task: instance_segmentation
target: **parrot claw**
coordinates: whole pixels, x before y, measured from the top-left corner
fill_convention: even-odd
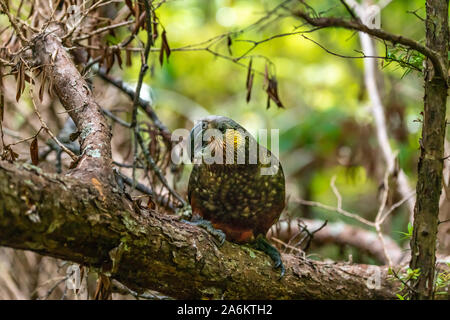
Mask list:
[[[281,280],[285,274],[285,268],[281,258],[281,256],[279,252],[267,239],[267,238],[260,234],[261,235],[258,235],[253,245],[255,249],[262,251],[268,255],[272,260],[274,263],[274,268],[276,269],[280,269],[280,276],[278,280]]]
[[[224,243],[226,239],[226,235],[225,234],[222,230],[214,228],[214,227],[211,222],[202,218],[196,217],[191,221],[183,220],[182,221],[191,225],[194,225],[204,229],[213,236],[215,244],[219,247],[221,247]]]

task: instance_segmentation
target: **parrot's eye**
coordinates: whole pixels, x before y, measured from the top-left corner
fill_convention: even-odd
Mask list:
[[[207,122],[203,121],[202,124],[202,128],[204,131],[207,127]]]
[[[218,126],[218,130],[222,132],[223,133],[225,133],[226,129],[226,125],[222,123],[221,122]]]

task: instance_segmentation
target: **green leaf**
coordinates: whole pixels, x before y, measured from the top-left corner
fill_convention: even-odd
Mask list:
[[[410,221],[408,224],[408,233],[412,235],[413,230],[413,226]]]
[[[110,34],[109,33],[106,37],[106,41],[110,44],[112,45],[116,45],[120,43],[120,41],[114,36]]]

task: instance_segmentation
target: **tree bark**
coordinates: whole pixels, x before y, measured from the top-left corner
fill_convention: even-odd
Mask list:
[[[412,253],[410,265],[412,269],[420,269],[420,275],[417,280],[413,280],[413,289],[412,296],[416,299],[433,299],[433,287],[436,258],[436,243],[439,209],[439,200],[442,188],[442,176],[444,156],[444,147],[446,120],[447,78],[438,73],[428,60],[425,76],[425,87],[422,138],[420,142],[421,153],[418,165],[417,197],[414,214],[414,223],[413,236],[411,240],[411,247]],[[426,29],[427,47],[439,54],[444,65],[444,72],[447,76],[448,64],[448,43],[449,39],[448,18],[448,0],[426,0]]]
[[[82,179],[90,179],[94,177],[104,183],[115,182],[112,170],[111,137],[109,126],[88,85],[77,69],[58,36],[63,31],[58,27],[54,27],[51,31],[40,34],[33,38],[32,43],[34,64],[42,68],[45,75],[49,78],[49,82],[62,104],[76,124],[79,133],[81,154],[74,169],[69,173]]]
[[[395,299],[396,282],[387,280],[387,267],[316,262],[291,255],[282,255],[288,272],[280,282],[278,271],[274,270],[270,259],[263,253],[227,242],[222,248],[217,248],[208,233],[202,229],[181,222],[176,218],[147,211],[135,212],[132,205],[117,192],[111,192],[95,184],[87,184],[74,178],[45,173],[35,166],[0,163],[0,245],[37,252],[41,254],[72,261],[95,268],[135,290],[152,289],[176,298],[193,299],[205,298],[230,299]]]

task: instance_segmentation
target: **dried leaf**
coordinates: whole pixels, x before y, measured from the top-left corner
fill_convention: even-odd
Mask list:
[[[121,51],[118,49],[117,48],[114,52],[115,55],[117,59],[117,63],[118,63],[120,69],[122,69],[122,64],[123,62],[121,56]]]
[[[147,209],[152,210],[154,210],[156,208],[156,204],[155,203],[151,197],[149,197],[147,205]]]
[[[3,93],[0,92],[0,122],[3,122],[4,116],[4,98]]]
[[[24,86],[24,70],[25,68],[23,63],[20,63],[18,72],[17,77],[16,97],[16,99],[17,103],[20,99],[22,93],[22,89]]]
[[[171,52],[167,39],[165,30],[164,29],[161,35],[161,47],[160,51],[159,60],[162,67],[164,60],[164,54],[167,62],[169,57],[171,53]]]
[[[139,19],[136,19],[136,24],[135,28],[137,31],[142,24],[140,17],[141,13],[140,15],[140,7],[138,3],[136,3],[136,5],[134,9],[135,9],[134,11],[134,15],[136,18],[139,17]]]
[[[49,80],[48,88],[47,90],[50,97],[53,98],[54,94],[53,96],[53,78],[51,77],[47,79]]]
[[[42,102],[45,88],[46,78],[47,80],[45,69],[42,73],[41,86],[40,84],[39,93],[39,98],[40,102]]]
[[[268,65],[266,63],[265,67],[264,80],[264,84],[267,88],[269,84],[269,79],[270,75],[269,77]]]
[[[129,50],[125,50],[126,54],[126,66],[129,67],[132,65],[132,52]]]
[[[117,44],[120,42],[117,39],[116,33],[114,29],[110,29],[108,32],[110,36],[113,36],[111,37],[115,40],[113,44]],[[109,21],[109,25],[111,25],[111,23],[113,22]]]
[[[161,66],[163,66],[164,58],[164,51],[163,47],[164,45],[162,42],[160,51],[159,56],[159,61]]]
[[[108,74],[114,64],[115,60],[115,58],[114,54],[107,53],[105,54],[106,56],[106,65],[107,63],[106,73]]]
[[[253,85],[254,74],[252,68],[252,58],[249,63],[247,74],[246,85],[247,93],[246,100],[247,104],[250,100],[251,98],[251,93]]]
[[[279,97],[278,92],[278,83],[275,77],[273,77],[269,79],[269,83],[268,86],[266,90],[267,93],[269,98],[276,103],[279,108],[284,108],[284,107]]]
[[[157,17],[154,10],[153,12],[152,10],[152,38],[154,43],[158,37],[158,26]]]
[[[278,84],[277,80],[275,76],[271,76],[269,72],[268,66],[266,63],[265,67],[264,80],[265,90],[268,96],[267,105],[267,109],[271,108],[270,107],[270,100],[274,101],[277,105],[280,108],[284,108],[284,106],[281,101],[278,94]]]
[[[5,146],[3,153],[1,156],[2,160],[6,160],[10,162],[14,162],[19,156],[18,154],[14,152],[10,146]]]
[[[227,37],[227,44],[229,55],[232,55],[232,51],[231,48],[232,44],[232,40],[229,34]]]
[[[254,75],[253,71],[250,75],[248,83],[247,90],[246,102],[249,103],[251,99],[251,95],[253,84]]]
[[[133,5],[132,4],[131,0],[125,0],[125,3],[132,13],[134,13]]]
[[[166,60],[168,60],[171,54],[171,50],[167,39],[165,29],[164,32],[164,36],[161,37],[164,39],[165,45]]]
[[[96,300],[110,300],[111,298],[111,283],[110,279],[106,276],[102,274],[99,274],[99,277],[97,281],[97,286],[94,295],[93,299]]]
[[[3,76],[4,78],[3,70],[3,66],[0,62],[0,89],[3,90]]]
[[[79,136],[81,133],[80,131],[76,131],[76,132],[71,133],[69,137],[70,141],[74,142]]]
[[[161,158],[160,153],[161,155],[161,145],[159,140],[158,142],[158,132],[153,129],[154,128],[149,127],[148,131],[150,136],[150,140],[148,144],[148,149],[151,156],[155,159],[159,159]]]
[[[31,158],[33,165],[38,165],[39,161],[38,148],[38,144],[37,135],[33,140],[30,146],[30,152]]]
[[[0,122],[3,122],[4,116],[4,103],[3,86],[3,69],[1,63],[0,65]]]
[[[22,80],[23,78],[23,80],[21,84],[21,95],[25,90],[25,85],[27,77],[26,73],[25,72],[24,70],[23,72]],[[24,69],[25,71],[25,66]]]
[[[69,169],[73,169],[76,168],[76,167],[81,159],[81,157],[78,157],[78,158],[70,163],[69,168]]]

